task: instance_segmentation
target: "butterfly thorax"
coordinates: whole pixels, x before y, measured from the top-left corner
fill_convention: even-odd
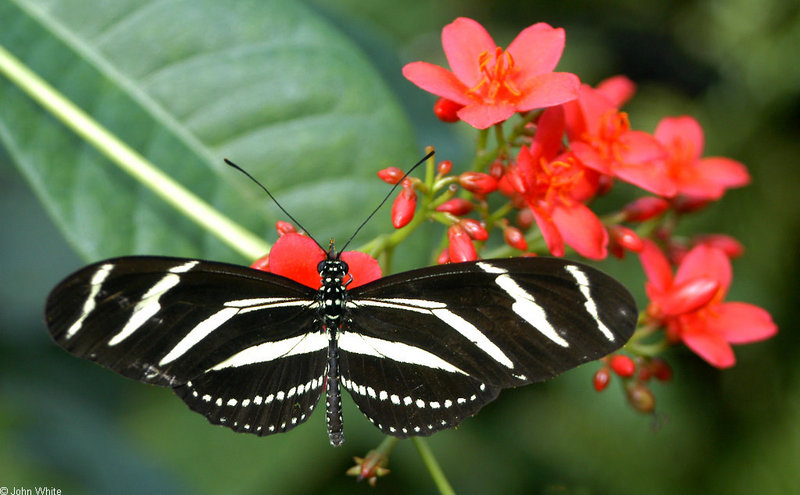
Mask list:
[[[321,286],[318,292],[318,300],[320,304],[320,311],[324,319],[329,331],[339,326],[347,294],[346,287],[351,280],[344,281],[348,274],[348,267],[346,263],[340,260],[326,259],[319,263],[318,268],[321,279]]]

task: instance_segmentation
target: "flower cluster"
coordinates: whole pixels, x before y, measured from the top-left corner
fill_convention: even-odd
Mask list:
[[[593,384],[597,390],[605,390],[613,373],[622,379],[629,403],[638,411],[651,412],[655,401],[646,383],[652,378],[667,382],[673,373],[661,354],[672,345],[683,344],[712,365],[723,369],[736,363],[730,345],[760,341],[778,332],[767,311],[750,304],[724,301],[732,280],[730,258],[742,255],[743,247],[731,236],[705,234],[688,240],[674,234],[681,219],[721,198],[728,189],[747,185],[751,179],[744,164],[728,158],[704,156],[704,134],[697,120],[689,116],[663,118],[652,133],[632,128],[628,114],[620,108],[635,94],[635,83],[620,75],[593,86],[581,83],[577,75],[554,71],[565,47],[565,30],[541,23],[525,28],[505,50],[497,46],[483,27],[472,19],[460,18],[444,28],[441,41],[451,70],[424,62],[412,62],[402,72],[412,83],[438,96],[433,113],[444,122],[464,122],[478,130],[476,156],[467,171],[455,172],[453,162],[428,160],[425,180],[405,176],[401,169],[392,167],[377,172],[380,179],[401,188],[390,210],[394,234],[379,237],[361,248],[365,253],[343,252],[354,280],[350,287],[381,277],[377,261],[369,255],[381,257],[385,268],[395,247],[424,222],[435,221],[446,226],[440,250],[431,257],[439,263],[460,262],[492,257],[576,254],[595,261],[637,253],[647,279],[646,292],[650,302],[640,318],[640,325],[623,352],[604,359]],[[318,288],[320,281],[315,267],[326,255],[315,242],[295,232],[292,226],[279,221],[280,238],[268,258],[253,265]],[[590,202],[622,183],[640,195],[617,210],[597,215]]]
[[[462,121],[478,130],[476,157],[469,171],[451,176],[452,162],[442,162],[433,181],[406,180],[391,212],[395,228],[412,229],[423,219],[432,219],[447,225],[446,246],[438,256],[439,263],[472,260],[477,258],[545,253],[563,257],[569,249],[586,258],[600,261],[610,254],[622,258],[629,251],[638,254],[647,277],[646,292],[650,301],[626,353],[608,357],[595,377],[595,388],[604,389],[613,373],[623,379],[629,402],[638,410],[651,411],[655,404],[646,383],[652,377],[664,381],[671,377],[671,367],[658,355],[671,345],[683,344],[712,365],[723,369],[736,363],[730,345],[760,341],[778,332],[767,311],[746,303],[724,301],[732,276],[730,258],[742,255],[743,248],[735,239],[722,235],[703,235],[687,241],[674,234],[681,218],[720,199],[728,189],[747,185],[751,179],[744,164],[728,158],[704,156],[704,132],[692,116],[664,117],[652,133],[632,128],[628,114],[620,109],[635,94],[635,83],[620,75],[593,86],[581,83],[576,75],[554,71],[565,47],[565,31],[540,22],[523,30],[505,50],[497,46],[485,29],[473,19],[459,18],[442,30],[442,45],[451,70],[424,62],[412,62],[402,72],[410,82],[439,97],[434,106],[434,114],[445,123]],[[593,199],[608,192],[619,183],[627,183],[643,191],[639,198],[600,216],[590,206]],[[491,233],[501,231],[503,244],[492,243]],[[490,145],[489,127],[494,132],[495,146]],[[507,200],[498,202],[493,196],[504,196]]]

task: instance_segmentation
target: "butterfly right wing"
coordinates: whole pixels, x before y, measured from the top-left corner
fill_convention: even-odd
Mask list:
[[[327,337],[316,319],[315,290],[282,277],[240,266],[196,260],[156,257],[126,257],[104,261],[86,267],[67,278],[53,290],[48,299],[45,315],[50,334],[58,344],[73,355],[94,361],[132,379],[172,388],[191,408],[207,417],[212,423],[225,425],[235,430],[263,435],[287,430],[305,421],[317,403],[322,390],[327,362]]]

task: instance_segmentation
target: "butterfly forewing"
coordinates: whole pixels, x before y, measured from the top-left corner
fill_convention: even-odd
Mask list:
[[[627,290],[609,276],[584,265],[553,258],[516,258],[455,264],[426,268],[387,277],[350,291],[349,316],[351,334],[343,334],[340,342],[344,383],[363,412],[383,430],[396,435],[429,433],[441,428],[452,427],[495,398],[500,389],[545,380],[582,363],[605,355],[621,347],[633,333],[637,315],[635,304]],[[348,378],[355,384],[348,387]]]

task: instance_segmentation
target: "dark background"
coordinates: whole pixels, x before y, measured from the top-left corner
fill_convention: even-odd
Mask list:
[[[651,131],[662,116],[694,114],[706,132],[706,155],[729,156],[748,165],[753,185],[733,192],[680,226],[683,233],[720,232],[736,236],[747,247],[744,257],[734,261],[734,280],[728,299],[754,303],[770,311],[781,332],[768,342],[736,348],[738,364],[725,372],[714,369],[683,348],[666,355],[675,370],[673,383],[655,386],[657,415],[645,417],[629,409],[617,384],[599,395],[589,385],[596,365],[589,364],[547,384],[509,391],[456,431],[439,433],[428,441],[456,490],[465,493],[684,493],[790,494],[800,490],[800,379],[798,335],[798,251],[800,123],[800,7],[793,1],[599,2],[358,1],[307,3],[308,11],[354,43],[377,70],[411,122],[418,146],[435,145],[441,158],[469,158],[474,131],[465,125],[448,126],[437,122],[429,111],[434,99],[400,77],[401,64],[417,59],[444,64],[438,33],[457,16],[470,16],[485,25],[498,44],[506,46],[521,29],[540,20],[567,29],[567,47],[559,69],[573,72],[590,84],[621,73],[639,83],[637,95],[627,107],[634,128]],[[47,294],[55,283],[88,260],[75,254],[14,165],[19,165],[8,129],[27,124],[5,112],[0,125],[0,487],[56,486],[66,493],[368,493],[370,488],[343,475],[353,455],[362,455],[382,440],[348,401],[345,409],[347,442],[340,450],[328,447],[322,413],[289,434],[258,439],[209,426],[203,418],[188,411],[169,391],[134,383],[67,355],[50,342],[40,314]],[[435,489],[410,442],[401,442],[391,456],[392,475],[379,481],[378,493],[432,493]],[[641,275],[634,259],[611,266],[644,304]],[[412,163],[417,150],[407,150],[398,164]],[[0,105],[10,107],[9,92],[3,92]]]

